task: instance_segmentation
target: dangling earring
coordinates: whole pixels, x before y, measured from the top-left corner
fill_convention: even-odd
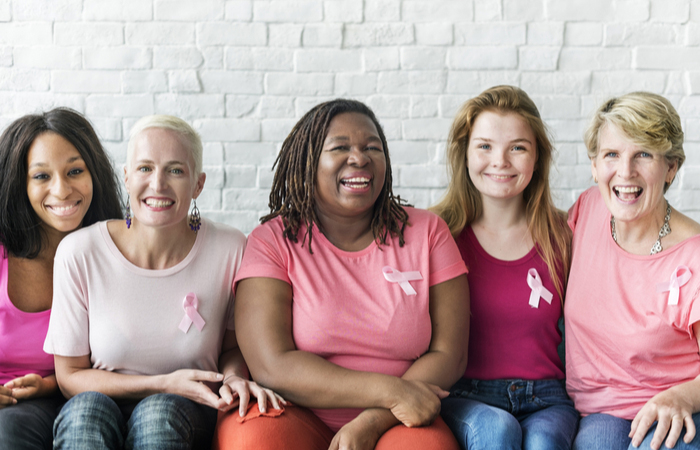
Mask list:
[[[594,176],[594,183],[598,184],[596,183],[598,183],[597,177]]]
[[[196,233],[197,233],[201,226],[201,220],[200,213],[197,207],[195,198],[194,204],[190,213],[188,221],[190,229]]]
[[[131,199],[127,198],[126,212],[125,216],[126,220],[127,229],[129,229],[131,225],[132,220],[131,216],[130,205],[130,200]]]

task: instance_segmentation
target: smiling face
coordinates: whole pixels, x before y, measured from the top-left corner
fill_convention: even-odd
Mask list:
[[[594,179],[598,180],[599,189],[608,208],[617,221],[630,222],[646,218],[653,219],[654,215],[662,217],[665,209],[664,192],[664,184],[672,182],[677,170],[677,164],[668,162],[664,156],[651,150],[643,148],[631,141],[627,135],[615,125],[607,123],[600,129],[598,154],[592,161],[592,172]]]
[[[129,166],[125,168],[125,185],[130,198],[131,212],[137,223],[153,227],[159,227],[175,225],[186,221],[188,210],[192,199],[199,195],[204,185],[205,174],[194,175],[194,159],[175,131],[159,128],[148,128],[135,137],[133,153]]]
[[[374,205],[384,186],[386,170],[385,151],[375,125],[369,117],[360,113],[351,112],[338,114],[331,120],[319,159],[316,177],[316,205],[317,213],[322,221],[324,217],[356,217],[362,215],[371,215]]]
[[[525,119],[518,114],[510,112],[504,113],[493,111],[484,111],[478,115],[473,125],[467,148],[467,167],[470,178],[484,200],[510,200],[516,198],[522,199],[523,192],[531,181],[537,159],[536,137]]]
[[[36,137],[29,149],[27,156],[27,193],[31,206],[41,221],[43,229],[67,233],[80,227],[91,203],[93,191],[92,178],[82,157],[78,151],[70,142],[60,135],[52,132],[45,132]]]

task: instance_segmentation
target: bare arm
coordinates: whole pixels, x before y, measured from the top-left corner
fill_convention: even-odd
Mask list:
[[[70,398],[80,393],[88,391],[97,391],[115,399],[130,400],[137,400],[156,393],[170,393],[177,394],[199,403],[219,409],[225,406],[223,401],[202,382],[216,383],[222,381],[223,375],[213,372],[190,369],[184,369],[162,375],[126,375],[98,369],[92,369],[89,355],[74,357],[67,357],[55,355],[56,376],[60,390],[66,398]]]
[[[42,377],[37,374],[28,374],[24,376],[16,378],[6,383],[4,387],[11,390],[11,396],[18,400],[27,400],[27,399],[43,397],[56,393],[58,391],[58,387],[55,375],[50,375],[46,377]]]
[[[673,448],[680,437],[684,425],[687,430],[682,440],[686,443],[690,443],[696,435],[696,428],[691,415],[700,411],[700,374],[694,380],[677,385],[652,397],[637,414],[632,423],[629,435],[634,446],[638,447],[654,422],[658,421],[650,447],[658,450],[665,439],[666,447]],[[700,323],[696,322],[693,326],[695,337],[700,348]]]

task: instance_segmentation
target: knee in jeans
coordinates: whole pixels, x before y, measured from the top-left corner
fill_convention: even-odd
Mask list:
[[[115,402],[109,397],[103,394],[96,392],[84,392],[72,398],[65,404],[56,420],[55,427],[57,428],[61,425],[72,427],[80,427],[87,426],[101,422],[115,422],[117,417],[121,417],[121,412]]]
[[[160,433],[166,430],[175,430],[180,434],[187,436],[191,435],[193,432],[188,413],[190,408],[187,400],[177,395],[171,394],[154,394],[140,401],[134,410],[129,421],[132,426],[132,432],[141,433]]]

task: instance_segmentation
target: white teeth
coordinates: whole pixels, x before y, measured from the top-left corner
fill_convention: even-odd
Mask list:
[[[175,202],[169,201],[158,200],[152,199],[148,199],[144,202],[146,202],[146,204],[152,207],[164,207],[172,205]]]
[[[77,206],[77,204],[73,204],[75,205],[65,206],[51,206],[52,209],[58,212],[64,212],[69,210]]]
[[[370,179],[362,177],[356,177],[354,178],[344,179],[343,182],[348,183],[354,183],[352,184],[359,183],[369,183]]]
[[[511,176],[507,175],[491,175],[492,178],[499,180],[503,180],[511,178]]]
[[[641,189],[640,187],[615,187],[614,189],[618,191],[620,193],[636,193],[642,190]]]

